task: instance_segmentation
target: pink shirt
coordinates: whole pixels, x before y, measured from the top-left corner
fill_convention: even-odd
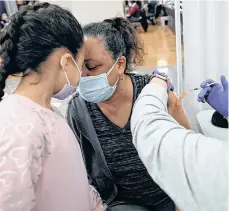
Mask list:
[[[25,97],[14,94],[9,96],[0,103],[0,211],[90,211],[95,210],[100,211],[104,210],[102,203],[97,193],[88,183],[86,172],[79,145],[72,132],[64,119],[55,113],[48,109],[44,108]]]
[[[139,5],[135,2],[132,6],[128,12],[128,14],[136,17],[140,16],[141,9],[140,9]]]

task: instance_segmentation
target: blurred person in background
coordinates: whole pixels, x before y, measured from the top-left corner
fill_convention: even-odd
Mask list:
[[[9,25],[7,24],[11,21],[8,19],[8,17],[6,13],[3,13],[1,16],[1,23],[0,21],[1,28],[3,28],[7,25]]]
[[[136,18],[140,17],[140,13],[141,11],[142,5],[141,1],[132,1],[132,5],[128,11],[127,10],[127,15],[128,13],[129,17],[133,17]]]
[[[132,1],[132,5],[128,11],[127,9],[126,15],[128,20],[133,23],[134,26],[137,31],[139,32],[142,30],[138,27],[143,27],[141,28],[145,31],[143,32],[147,32],[148,26],[148,24],[146,15],[145,11],[142,7],[142,2],[140,1]]]

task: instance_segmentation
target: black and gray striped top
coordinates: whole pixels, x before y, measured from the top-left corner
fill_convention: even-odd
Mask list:
[[[123,129],[119,127],[113,123],[102,113],[97,104],[90,103],[86,102],[96,132],[102,148],[109,168],[114,178],[116,184],[118,188],[118,201],[129,201],[135,204],[152,207],[157,204],[171,203],[171,201],[165,193],[154,183],[140,159],[136,150],[132,142],[132,136],[130,126],[130,119]],[[145,76],[129,74],[131,78],[133,83],[134,91],[133,104],[143,88],[149,81],[149,76],[145,75]]]

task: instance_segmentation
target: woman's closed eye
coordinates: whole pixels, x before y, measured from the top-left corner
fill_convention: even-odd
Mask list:
[[[97,70],[100,65],[92,66],[87,65],[89,64],[85,64],[86,68],[90,71]]]

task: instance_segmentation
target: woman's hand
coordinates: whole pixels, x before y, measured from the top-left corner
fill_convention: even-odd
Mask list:
[[[93,186],[89,185],[89,190],[91,202],[91,210],[94,211],[104,211],[106,210],[106,206],[104,206],[103,202],[98,192]]]

